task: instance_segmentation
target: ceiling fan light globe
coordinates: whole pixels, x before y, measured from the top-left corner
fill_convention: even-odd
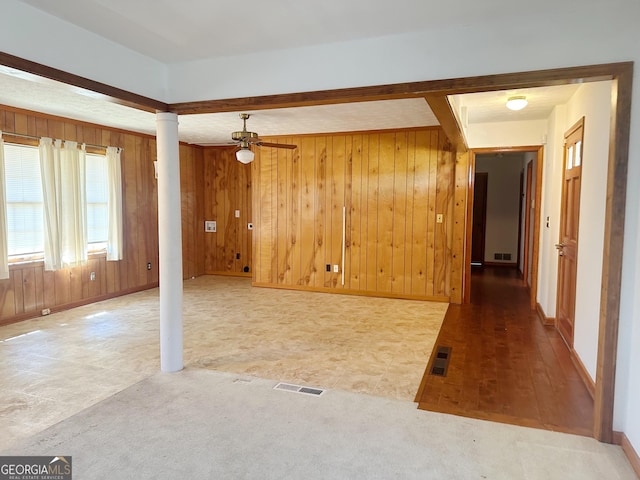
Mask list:
[[[238,161],[244,164],[248,164],[254,160],[254,154],[250,149],[246,149],[242,148],[236,152],[236,157]]]

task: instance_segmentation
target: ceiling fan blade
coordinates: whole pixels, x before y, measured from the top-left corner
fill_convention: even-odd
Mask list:
[[[297,148],[297,145],[289,144],[272,143],[259,141],[255,144],[262,147],[285,148],[288,149],[293,149]]]

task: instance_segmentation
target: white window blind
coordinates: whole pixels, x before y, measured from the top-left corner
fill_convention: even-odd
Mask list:
[[[43,214],[43,199],[40,172],[38,147],[9,144],[5,144],[5,173],[7,208],[8,252],[9,256],[25,256],[42,253],[44,249]]]
[[[4,151],[5,157],[5,171],[7,207],[7,240],[9,257],[23,257],[44,254],[44,222],[42,184],[38,147],[5,143]],[[108,173],[106,155],[86,154],[87,237],[90,251],[105,250],[107,245],[109,216],[108,208]]]
[[[106,248],[108,236],[108,182],[107,163],[105,155],[91,154],[86,154],[86,190],[87,212],[87,228],[88,242],[91,250],[102,249]]]

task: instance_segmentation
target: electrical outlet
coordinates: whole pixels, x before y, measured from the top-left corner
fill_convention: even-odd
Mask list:
[[[96,273],[95,272],[91,272],[90,275],[90,281],[95,281],[96,277]]]
[[[205,232],[215,233],[217,230],[217,228],[216,221],[205,221]]]
[[[43,316],[48,315],[51,313],[50,309],[48,308],[44,308],[46,309],[42,309],[41,313]]]
[[[443,214],[437,214],[436,221],[438,223],[443,223]]]
[[[331,272],[331,266],[330,264],[326,264],[326,272]]]
[[[147,265],[147,270],[151,270],[152,269],[152,265],[151,262],[148,262]]]
[[[240,210],[235,210],[235,218],[240,218]]]
[[[239,260],[240,258],[240,254],[238,251],[236,254],[236,259]]]

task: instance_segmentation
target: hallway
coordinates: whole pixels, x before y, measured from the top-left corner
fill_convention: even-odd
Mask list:
[[[523,286],[516,269],[500,267],[486,267],[473,272],[471,305],[450,306],[435,346],[451,346],[450,362],[445,376],[430,375],[426,372],[416,398],[420,409],[551,430],[592,436],[593,402],[570,357],[569,351],[555,328],[542,326],[535,312],[530,310],[528,289]]]

